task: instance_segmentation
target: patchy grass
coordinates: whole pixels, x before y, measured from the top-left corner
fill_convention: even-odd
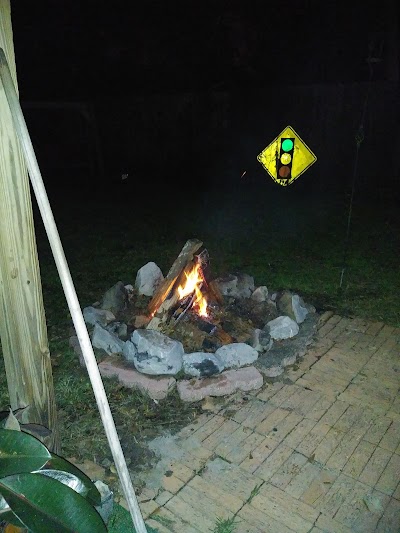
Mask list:
[[[136,466],[145,466],[151,459],[144,444],[146,440],[159,434],[164,428],[174,430],[191,422],[197,414],[199,409],[198,405],[191,405],[181,401],[176,391],[172,392],[164,401],[155,401],[140,392],[122,387],[114,380],[105,379],[104,384],[112,413],[127,460],[133,470]],[[67,456],[74,456],[80,459],[88,458],[97,462],[104,462],[105,458],[112,461],[108,445],[89,380],[86,372],[76,372],[71,376],[55,375],[55,390],[60,417],[61,435],[61,440],[63,444],[63,454]]]
[[[259,484],[261,485],[258,485],[252,490],[250,495],[246,502],[247,503],[251,503],[252,499],[259,494],[260,489],[263,483]]]
[[[233,518],[225,519],[217,518],[216,525],[213,531],[213,533],[234,533],[236,526],[238,522],[234,516]]]
[[[135,533],[136,531],[132,523],[132,519],[129,512],[119,505],[114,503],[113,511],[108,522],[107,527],[108,533]],[[158,533],[158,530],[146,525],[147,533]]]
[[[257,190],[244,188],[234,193],[215,191],[205,194],[195,202],[187,199],[179,204],[171,197],[139,207],[135,196],[119,193],[116,201],[100,199],[91,203],[54,205],[53,210],[82,308],[100,299],[106,290],[120,280],[134,284],[137,270],[149,261],[155,261],[166,273],[188,238],[196,237],[202,240],[210,255],[211,273],[215,275],[241,270],[254,276],[257,285],[267,285],[269,289],[288,288],[296,291],[319,310],[332,309],[343,315],[359,316],[396,326],[400,325],[399,279],[398,275],[399,221],[394,210],[373,205],[355,205],[343,285],[339,287],[343,261],[343,246],[347,221],[347,203],[342,199],[297,197],[288,190],[276,190],[273,196],[263,189]],[[68,344],[72,324],[53,259],[39,218],[36,223],[38,247],[57,403],[59,413],[64,456],[95,459],[98,463],[111,458],[88,377]],[[120,437],[131,468],[150,460],[142,443],[159,432],[187,424],[198,413],[199,405],[181,402],[176,393],[157,403],[137,392],[122,388],[113,380],[105,380],[105,386]],[[7,385],[3,379],[0,384],[0,407],[8,405]],[[3,359],[0,357],[0,374],[5,375]]]
[[[400,221],[395,209],[359,203],[354,205],[346,264],[343,265],[348,206],[346,198],[298,198],[290,191],[282,188],[264,198],[264,190],[245,189],[235,192],[219,191],[205,194],[195,203],[176,205],[172,200],[139,209],[130,205],[121,197],[121,208],[102,202],[74,207],[74,218],[72,223],[68,209],[62,206],[55,209],[56,219],[82,308],[101,298],[102,294],[118,280],[134,283],[137,270],[148,261],[155,261],[166,273],[188,238],[196,237],[202,240],[210,255],[211,270],[214,275],[241,270],[253,275],[257,284],[265,284],[272,289],[286,288],[295,290],[320,309],[332,309],[344,315],[355,315],[386,322],[395,326],[400,324],[400,304],[395,296],[399,285],[397,254],[400,242]],[[38,240],[45,304],[49,326],[60,325],[64,328],[70,321],[57,272],[43,231],[39,231]],[[340,288],[341,271],[345,265],[343,283]]]

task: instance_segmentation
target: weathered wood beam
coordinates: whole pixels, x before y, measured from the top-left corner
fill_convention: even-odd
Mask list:
[[[60,453],[60,447],[53,385],[53,381],[36,244],[28,175],[18,139],[14,127],[3,84],[0,83],[0,258],[0,331],[11,409],[25,408],[22,418],[23,423],[36,423],[47,427],[53,432],[45,443],[55,453]],[[12,33],[10,4],[9,0],[0,0],[0,46],[5,52],[15,87],[17,87],[16,72]]]

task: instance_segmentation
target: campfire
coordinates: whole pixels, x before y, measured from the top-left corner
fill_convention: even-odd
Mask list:
[[[162,323],[174,327],[189,311],[199,321],[203,320],[203,330],[208,324],[210,331],[215,328],[217,324],[212,324],[212,304],[222,304],[222,297],[212,283],[207,283],[205,272],[209,264],[209,256],[206,248],[196,255],[203,243],[196,239],[190,239],[185,245],[162,283],[155,293],[148,306],[149,314],[152,319],[147,326],[148,329],[159,329]]]
[[[149,262],[138,271],[135,283],[135,287],[119,282],[104,295],[100,310],[94,307],[84,308],[85,321],[94,325],[92,344],[110,355],[119,354],[140,373],[152,375],[177,375],[182,369],[186,377],[206,378],[233,369],[254,364],[270,377],[278,375],[287,364],[292,364],[296,359],[300,344],[312,334],[314,309],[303,301],[300,296],[288,290],[270,292],[265,285],[256,286],[252,276],[242,272],[223,274],[214,278],[211,271],[209,254],[199,239],[190,239],[186,243],[165,277],[159,267],[153,262]],[[311,310],[311,319],[306,319]]]
[[[179,299],[180,302],[184,302],[187,297],[190,297],[187,308],[191,307],[191,308],[195,309],[199,316],[208,317],[207,306],[207,300],[201,290],[205,281],[204,275],[202,271],[200,256],[197,256],[197,261],[196,263],[189,273],[184,272],[186,280],[183,286],[179,285],[178,289]]]
[[[229,306],[229,289],[221,291],[221,279],[210,279],[209,256],[207,249],[200,250],[203,243],[196,239],[190,239],[185,245],[163,281],[155,292],[148,306],[150,321],[145,328],[166,332],[195,348],[197,343],[198,349],[216,350],[219,346],[237,342],[248,341],[255,327],[262,327],[265,323],[265,317],[271,315],[271,307],[248,300],[248,302],[235,299]],[[254,289],[254,285],[247,289],[249,297]],[[246,287],[247,280],[243,283]]]

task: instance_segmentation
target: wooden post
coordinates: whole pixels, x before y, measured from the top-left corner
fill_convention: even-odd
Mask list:
[[[38,423],[48,427],[53,433],[44,443],[55,453],[60,453],[60,446],[50,357],[34,228],[29,182],[25,163],[14,128],[3,86],[0,80],[0,331],[11,409],[26,407],[22,422]],[[0,0],[0,46],[5,52],[12,74],[15,87],[17,87],[10,4],[10,0]]]
[[[36,157],[7,61],[4,50],[0,46],[0,77],[8,103],[14,125],[29,172],[31,182],[53,254],[75,328],[95,397],[116,467],[131,515],[136,533],[146,533],[146,528],[144,523],[118,436],[93,349],[81,309],[53,215]]]

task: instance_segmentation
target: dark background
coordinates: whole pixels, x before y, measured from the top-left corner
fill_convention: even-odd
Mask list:
[[[284,192],[311,195],[347,194],[353,181],[357,131],[362,124],[365,137],[361,144],[357,172],[358,195],[385,202],[397,198],[399,187],[399,42],[397,1],[387,0],[378,3],[293,0],[284,2],[252,1],[149,1],[141,2],[11,2],[15,52],[21,102],[46,186],[52,196],[78,193],[92,199],[99,193],[134,194],[165,197],[188,186],[196,188],[200,195],[211,190],[237,191],[241,194],[265,194],[278,188],[255,158],[288,124],[292,126],[316,154],[319,160]]]

